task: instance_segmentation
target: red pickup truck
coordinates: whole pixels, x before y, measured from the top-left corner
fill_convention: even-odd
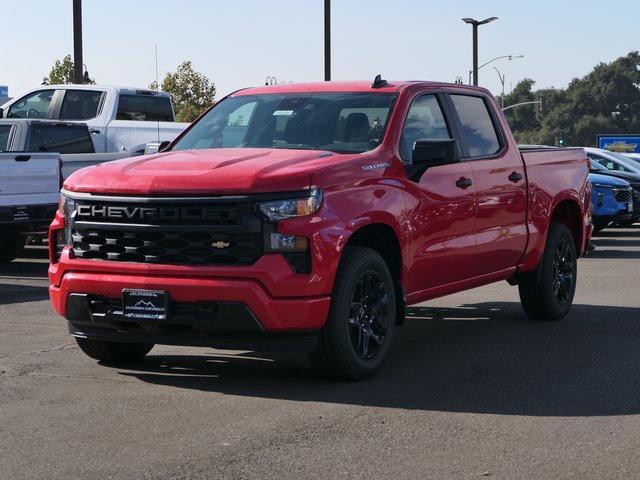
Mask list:
[[[78,171],[65,181],[59,210],[50,230],[50,296],[56,312],[65,317],[81,349],[93,359],[118,362],[135,361],[149,352],[155,343],[253,350],[293,349],[307,351],[315,365],[333,377],[351,379],[369,378],[383,365],[396,326],[404,323],[405,306],[498,281],[517,285],[524,310],[535,320],[558,320],[569,312],[576,285],[576,259],[586,252],[592,230],[587,157],[582,149],[547,149],[520,151],[493,96],[483,88],[428,82],[387,82],[377,77],[375,82],[337,82],[280,85],[239,90],[216,104],[159,154],[110,162]]]

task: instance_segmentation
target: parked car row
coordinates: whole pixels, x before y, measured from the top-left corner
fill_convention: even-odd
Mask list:
[[[640,220],[640,165],[634,160],[621,154],[600,149],[587,147],[585,150],[590,161],[590,173],[589,177],[592,185],[592,202],[594,230],[598,232],[610,225],[623,226],[630,226]]]

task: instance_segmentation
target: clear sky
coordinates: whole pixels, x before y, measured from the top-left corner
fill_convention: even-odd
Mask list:
[[[612,0],[608,2],[589,0],[332,0],[333,79],[371,79],[378,73],[389,79],[416,79],[454,81],[458,74],[467,80],[471,62],[471,28],[459,19],[463,17],[485,18],[496,15],[500,19],[480,29],[480,63],[497,56],[522,53],[526,58],[493,63],[506,75],[506,88],[526,77],[534,78],[540,87],[564,87],[573,77],[585,75],[599,62],[612,60],[640,47],[640,10],[637,0]],[[323,0],[83,0],[84,60],[92,77],[102,84],[147,86],[155,77],[154,45],[158,45],[160,76],[187,59],[217,84],[218,98],[235,89],[264,83],[266,75],[293,82],[323,80]],[[8,85],[10,97],[39,84],[55,60],[73,52],[72,0],[0,0],[2,19],[0,85]],[[480,83],[498,94],[500,87],[497,73],[487,66],[480,71]]]

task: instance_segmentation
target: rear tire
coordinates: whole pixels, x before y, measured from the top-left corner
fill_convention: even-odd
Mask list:
[[[551,222],[546,247],[536,271],[523,275],[519,283],[519,293],[522,306],[531,319],[544,321],[553,321],[562,319],[570,310],[575,293],[577,274],[577,258],[575,241],[570,231],[563,223]]]
[[[26,241],[26,236],[16,236],[14,237],[0,237],[0,262],[9,262],[19,257],[22,253],[24,249]]]
[[[394,333],[396,317],[396,301],[393,279],[385,262],[377,252],[371,249],[362,247],[346,247],[335,281],[328,320],[320,333],[317,349],[309,354],[315,367],[325,374],[336,379],[351,380],[360,380],[371,377],[379,371],[386,357]]]
[[[129,343],[111,342],[81,338],[75,338],[78,345],[83,352],[90,357],[96,360],[114,363],[135,363],[145,356],[153,348],[154,344]]]

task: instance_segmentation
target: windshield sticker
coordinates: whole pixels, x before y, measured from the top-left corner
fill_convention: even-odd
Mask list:
[[[274,110],[273,116],[292,116],[294,112],[293,110],[276,110],[275,112]]]

